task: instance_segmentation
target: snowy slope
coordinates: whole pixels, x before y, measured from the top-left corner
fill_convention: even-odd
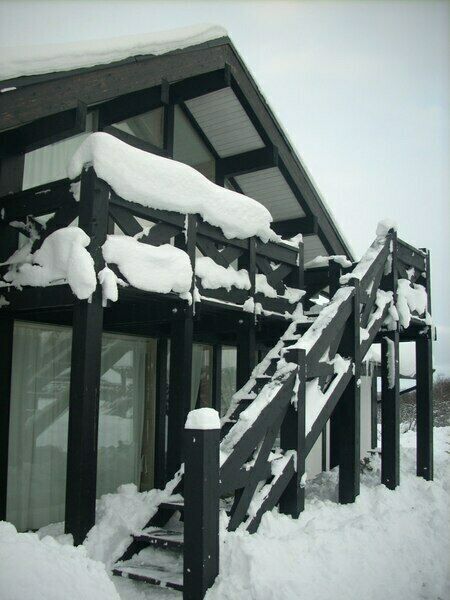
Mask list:
[[[0,49],[0,81],[21,76],[49,73],[106,64],[139,55],[158,55],[213,40],[227,35],[227,31],[220,26],[208,24],[199,24],[194,26],[184,27],[166,31],[96,40],[83,41],[72,43],[41,45],[18,47],[4,47]]]

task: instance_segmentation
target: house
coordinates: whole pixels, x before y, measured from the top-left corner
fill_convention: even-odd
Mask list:
[[[357,262],[291,144],[229,38],[220,27],[198,27],[144,37],[21,51],[3,60],[0,88],[0,331],[0,516],[25,531],[60,521],[80,544],[95,522],[95,499],[130,481],[140,489],[165,488],[166,496],[132,540],[115,573],[184,589],[185,598],[201,598],[218,572],[218,504],[229,513],[229,528],[256,530],[264,512],[275,507],[297,518],[304,507],[304,477],[339,464],[339,501],[352,502],[358,494],[360,453],[376,446],[376,379],[363,360],[373,343],[381,343],[382,417],[382,481],[393,490],[399,483],[399,342],[414,341],[417,359],[418,475],[432,479],[432,378],[429,253],[399,239],[392,224],[382,223],[368,252]],[[146,546],[184,547],[184,579],[140,569],[127,561]],[[185,533],[165,527],[183,512]],[[216,409],[222,418],[220,429],[216,418],[207,409]]]

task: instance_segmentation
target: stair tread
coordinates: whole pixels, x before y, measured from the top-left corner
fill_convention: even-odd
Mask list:
[[[152,527],[154,528],[148,528],[139,533],[134,535],[134,539],[142,541],[146,540],[150,543],[164,547],[182,547],[184,542],[184,537],[183,530],[173,530],[162,528]]]
[[[113,570],[113,574],[115,575],[149,583],[155,585],[171,588],[182,591],[183,589],[183,575],[182,571],[178,571],[171,570],[160,565],[144,564],[146,565],[126,565],[116,566]]]

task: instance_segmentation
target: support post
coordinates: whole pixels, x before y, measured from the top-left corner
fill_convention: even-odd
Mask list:
[[[219,344],[213,344],[212,369],[212,408],[218,411],[220,416],[221,410],[221,387],[222,365],[222,346]]]
[[[433,480],[433,378],[431,329],[428,334],[416,340],[416,397],[417,441],[417,475],[422,477],[427,480]]]
[[[168,448],[166,468],[166,475],[169,480],[180,467],[183,457],[182,449],[183,431],[185,420],[191,409],[192,352],[193,348],[194,313],[194,300],[190,305],[186,304],[178,308],[171,325],[169,384],[168,431]],[[191,294],[194,299],[196,238],[198,225],[196,215],[191,214],[186,217],[186,234],[183,233],[175,239],[176,246],[186,251],[189,256],[193,273],[191,288]]]
[[[98,285],[90,300],[79,300],[74,304],[70,384],[67,462],[65,530],[73,535],[75,544],[81,544],[88,532],[95,523],[99,399],[103,319],[102,288]],[[104,262],[101,248],[106,239],[108,223],[109,190],[107,184],[96,177],[94,170],[90,168],[82,174],[80,200],[79,225],[91,239],[88,249],[94,261],[96,273],[104,266]]]
[[[360,492],[360,387],[361,383],[360,374],[361,369],[360,350],[360,318],[359,281],[353,280],[349,283],[355,287],[352,303],[352,312],[347,323],[339,349],[341,355],[351,358],[354,364],[354,372],[339,402],[339,411],[338,415],[339,423],[338,450],[339,462],[339,502],[344,504],[353,502]]]
[[[377,380],[377,376],[375,372],[371,376],[371,449],[377,448],[378,444],[378,428],[378,399]]]
[[[14,322],[13,317],[8,317],[0,319],[0,424],[0,520],[6,520],[7,498],[8,463],[10,418],[12,361]]]
[[[338,403],[330,419],[330,440],[329,444],[330,460],[330,469],[332,469],[339,465],[339,443],[340,419],[339,415],[340,409],[340,403]],[[342,266],[333,260],[329,260],[329,294],[331,299],[340,287],[340,278],[342,274]]]
[[[183,600],[202,600],[208,588],[212,586],[219,571],[219,457],[220,429],[190,429],[186,428],[184,436],[185,469],[184,482],[184,569]]]
[[[399,382],[399,327],[397,323],[395,330],[384,333],[381,342],[381,385],[382,389],[381,396],[381,447],[382,451],[381,464],[381,481],[390,489],[394,489],[400,484],[400,405]],[[397,233],[392,230],[389,234],[391,238],[391,270],[382,278],[382,288],[393,292],[394,306],[397,302],[398,267],[397,262]]]
[[[381,440],[381,482],[390,489],[394,489],[400,484],[400,475],[399,471],[400,461],[400,406],[399,383],[399,334],[397,330],[383,334],[381,345],[381,378],[382,382],[381,403],[381,423],[382,427]]]
[[[280,512],[290,515],[294,518],[298,518],[305,505],[305,487],[302,479],[305,472],[305,462],[306,458],[305,447],[306,371],[306,354],[305,349],[290,351],[285,359],[289,362],[295,362],[298,366],[297,372],[298,382],[297,399],[296,406],[290,401],[280,431],[280,440],[282,451],[295,450],[297,455],[296,466],[296,471],[284,491],[279,502]]]
[[[163,489],[166,483],[166,420],[168,399],[167,380],[167,366],[168,340],[164,337],[159,337],[157,344],[156,371],[156,403],[155,426],[155,487],[158,489]]]

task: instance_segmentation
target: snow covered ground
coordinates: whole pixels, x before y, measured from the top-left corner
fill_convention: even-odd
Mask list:
[[[409,431],[402,435],[401,486],[395,493],[380,485],[379,458],[371,459],[371,470],[365,469],[362,476],[361,493],[355,504],[343,506],[336,503],[337,472],[328,472],[307,483],[307,509],[297,521],[274,512],[265,515],[257,535],[240,532],[222,534],[221,573],[215,585],[207,594],[207,600],[253,599],[258,600],[322,600],[328,598],[347,600],[447,600],[450,596],[450,513],[450,427],[435,429],[435,482],[427,482],[415,476],[415,432]],[[116,593],[102,563],[93,560],[95,545],[78,548],[71,548],[67,535],[41,540],[34,534],[17,534],[9,524],[0,524],[0,599],[5,600],[73,600],[78,599],[141,600],[180,599],[182,594],[112,577]],[[135,504],[142,495],[128,491],[129,501]],[[58,533],[59,527],[50,527],[45,533]],[[123,507],[125,498],[124,494],[116,504]],[[125,529],[124,520],[116,526]]]

